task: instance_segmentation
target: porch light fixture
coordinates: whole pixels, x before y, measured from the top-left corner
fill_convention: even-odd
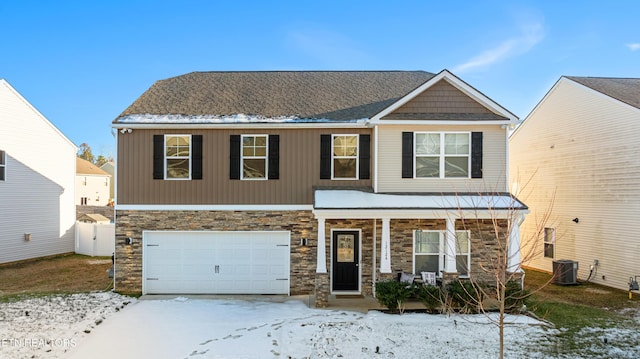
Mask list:
[[[301,246],[307,246],[308,244],[308,239],[306,238],[301,238],[300,243]]]
[[[125,244],[128,245],[132,245],[133,243],[133,239],[130,237],[126,237],[125,240]]]
[[[579,223],[579,218],[577,217],[572,220],[572,221],[576,223]]]

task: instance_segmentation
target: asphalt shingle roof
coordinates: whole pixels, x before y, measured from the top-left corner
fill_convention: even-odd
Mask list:
[[[96,175],[110,176],[109,174],[92,163],[88,161],[78,157],[76,157],[76,174],[81,175],[79,174]]]
[[[195,72],[163,80],[157,81],[119,116],[113,123],[126,116],[147,114],[156,115],[219,116],[230,116],[240,114],[273,118],[287,116],[294,116],[305,119],[322,119],[340,121],[369,118],[376,114],[436,75],[422,71],[270,71],[268,72]]]
[[[640,78],[616,78],[594,77],[579,77],[567,76],[567,78],[618,100],[640,109]]]

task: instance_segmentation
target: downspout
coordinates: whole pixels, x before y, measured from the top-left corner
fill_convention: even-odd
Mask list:
[[[116,219],[117,195],[117,188],[118,151],[118,132],[116,129],[112,128],[111,132],[113,137],[114,137],[116,146],[115,145],[114,168],[114,173],[113,177],[114,185],[113,211],[114,225],[114,230],[116,227]],[[113,257],[112,263],[113,269],[113,290],[115,293],[116,289],[116,240],[114,240]]]
[[[376,295],[376,287],[375,285],[377,280],[376,276],[377,260],[376,254],[377,256],[377,219],[373,219],[373,254],[372,259],[373,257],[372,276],[372,292],[374,299]]]
[[[374,126],[374,155],[373,186],[374,193],[377,193],[378,191],[377,171],[378,165],[378,140],[379,142],[378,136],[379,138],[378,126]]]

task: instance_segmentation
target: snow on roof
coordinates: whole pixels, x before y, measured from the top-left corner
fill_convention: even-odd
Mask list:
[[[294,116],[268,117],[257,115],[238,114],[221,116],[211,115],[191,115],[169,114],[158,115],[150,114],[136,114],[134,115],[127,115],[117,119],[116,123],[129,124],[135,123],[138,124],[227,124],[250,123],[330,123],[334,122],[339,123],[355,123],[367,121],[367,119],[340,120],[340,121],[323,118],[302,118]]]
[[[526,205],[507,193],[469,194],[435,194],[431,193],[419,194],[390,194],[372,193],[355,190],[316,190],[314,208],[319,209],[523,209],[527,209]]]

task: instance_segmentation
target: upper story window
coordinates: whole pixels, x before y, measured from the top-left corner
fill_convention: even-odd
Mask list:
[[[401,178],[483,178],[483,132],[402,132],[402,169]]]
[[[166,134],[164,135],[153,135],[153,179],[158,180],[201,180],[203,177],[203,157],[202,153],[203,145],[203,135],[186,135]]]
[[[553,228],[544,228],[544,236],[543,240],[544,252],[544,257],[547,258],[554,258],[555,256],[555,229]]]
[[[191,135],[165,135],[165,179],[190,179],[191,165]]]
[[[470,140],[470,133],[421,133],[415,133],[415,178],[468,178],[469,174],[471,149]]]
[[[242,179],[267,179],[268,167],[268,135],[242,135]]]
[[[320,137],[320,179],[325,180],[366,180],[370,179],[371,146],[371,139],[369,134],[322,134]]]
[[[332,179],[358,179],[358,135],[332,135]]]
[[[275,180],[279,179],[279,160],[280,136],[276,134],[245,134],[241,135],[237,134],[232,134],[229,140],[229,154],[230,158],[229,165],[229,178],[233,180]]]
[[[6,167],[6,155],[5,151],[0,150],[0,181],[5,181]]]

